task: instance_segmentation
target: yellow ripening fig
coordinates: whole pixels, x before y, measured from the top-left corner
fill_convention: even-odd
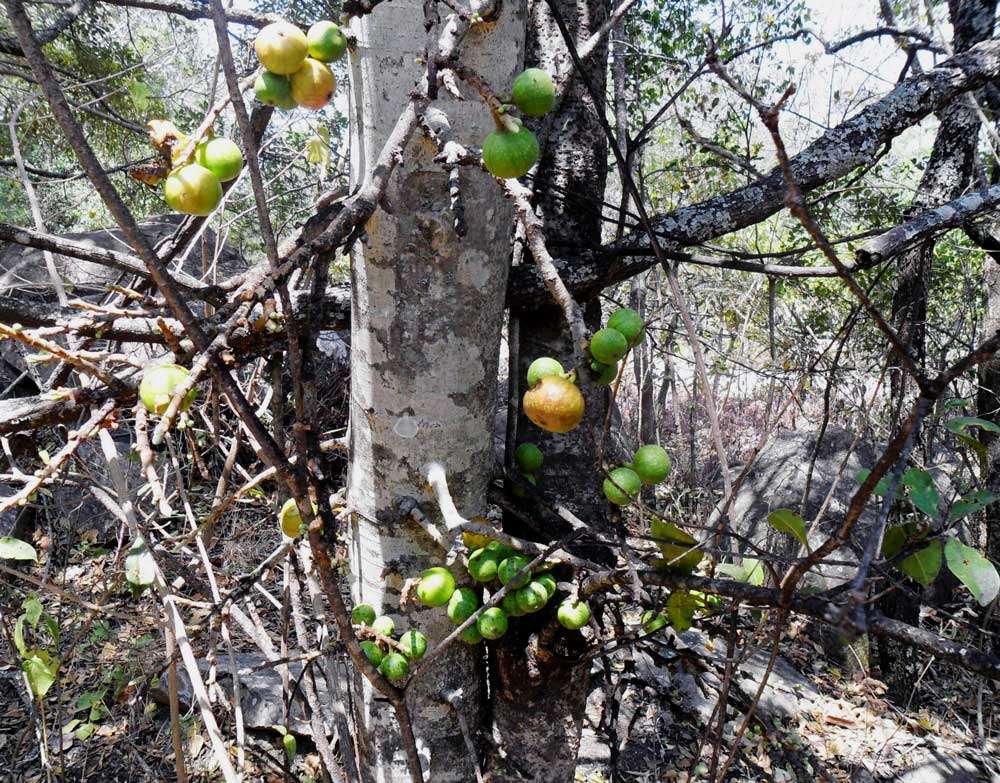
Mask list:
[[[316,110],[323,108],[328,103],[336,88],[336,81],[334,76],[327,65],[317,60],[310,58],[306,58],[301,67],[290,76],[291,96],[298,106]]]
[[[308,48],[306,36],[299,28],[285,21],[280,21],[265,26],[258,34],[254,42],[255,52],[263,67],[272,73],[280,75],[290,75],[299,69],[306,57]]]
[[[206,216],[213,212],[222,200],[223,192],[219,179],[208,169],[196,163],[191,163],[174,170],[169,174],[164,183],[164,199],[170,207],[179,213],[198,216]]]
[[[538,383],[524,394],[522,404],[525,414],[536,426],[553,433],[566,433],[578,426],[583,416],[585,405],[584,399],[579,389],[571,382],[563,377],[551,376],[543,376]]]

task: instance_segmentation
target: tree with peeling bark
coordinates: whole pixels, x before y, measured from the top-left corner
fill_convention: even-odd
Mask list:
[[[840,30],[813,4],[546,0],[368,0],[228,8],[219,0],[113,0],[52,4],[5,0],[0,33],[0,100],[7,137],[0,141],[0,380],[0,644],[19,725],[0,739],[18,749],[17,777],[84,778],[98,756],[102,780],[142,772],[153,779],[395,781],[756,780],[785,764],[804,780],[854,765],[855,757],[746,753],[745,735],[777,726],[773,697],[820,638],[830,659],[855,671],[870,705],[882,680],[901,715],[916,704],[979,726],[961,750],[990,745],[997,657],[997,356],[995,82],[1000,76],[995,0],[948,0],[910,18],[874,3],[872,27]],[[811,101],[824,74],[812,60],[854,52],[880,90],[850,75],[822,118]],[[836,670],[814,660],[828,690],[853,699]],[[877,665],[843,642],[868,636],[881,646]],[[924,712],[885,729],[893,735],[933,723]],[[888,752],[893,772],[918,760]],[[886,40],[894,55],[873,63]]]

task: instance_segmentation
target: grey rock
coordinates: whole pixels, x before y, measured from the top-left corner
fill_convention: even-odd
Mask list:
[[[792,718],[802,712],[807,712],[822,700],[822,696],[810,680],[801,674],[788,660],[779,656],[776,660],[765,687],[757,704],[758,715],[776,718]],[[736,682],[741,692],[750,700],[754,698],[765,673],[769,655],[766,651],[759,651],[741,664]]]
[[[16,289],[52,295],[43,250],[12,244],[0,245],[0,289]],[[56,254],[54,258],[56,267],[65,284],[69,286],[102,291],[107,284],[117,281],[122,273],[117,270],[89,262]],[[132,249],[117,228],[108,228],[91,231],[60,234],[64,238],[98,248],[130,253]],[[148,239],[154,245],[173,234],[185,217],[173,214],[152,217],[139,224]],[[247,268],[240,254],[228,246],[223,246],[218,254],[217,264],[219,280]],[[180,263],[173,265],[194,276],[201,277],[202,261],[199,244],[195,243],[194,248]],[[205,234],[211,247],[216,247],[216,233],[207,228]]]
[[[56,298],[45,263],[43,250],[14,244],[0,244],[0,294],[14,295],[27,301],[54,302]],[[115,269],[75,258],[53,254],[55,265],[69,297],[98,302],[106,293],[108,285],[125,282],[130,285],[131,277]],[[20,378],[22,384],[12,391],[15,396],[25,396],[35,393],[33,386],[40,387],[56,365],[48,364],[35,367],[26,364],[25,355],[31,352],[15,341],[0,341],[0,391]],[[122,252],[131,252],[131,248],[118,229],[107,228],[93,231],[65,233],[60,236],[89,246]],[[217,279],[221,280],[245,269],[248,265],[236,250],[225,244],[219,246],[214,230],[206,229],[204,234],[216,257]],[[140,223],[145,236],[154,245],[171,236],[185,219],[183,215],[163,215],[150,218]],[[198,278],[202,278],[202,258],[199,242],[195,242],[189,253],[172,264],[172,268]],[[127,345],[122,351],[142,361],[146,361],[163,352],[148,345]],[[199,303],[192,301],[191,305],[198,311]],[[22,371],[27,371],[29,377],[21,378]]]
[[[0,537],[10,536],[20,538],[23,534],[26,526],[25,521],[30,510],[28,507],[21,508],[15,507],[6,510],[0,513]],[[0,484],[0,497],[9,497],[17,492],[17,488],[7,484]]]
[[[312,735],[305,700],[300,687],[295,686],[302,672],[302,662],[288,663],[291,686],[294,690],[294,697],[290,703],[287,725],[284,718],[282,677],[274,666],[266,665],[266,659],[260,654],[237,653],[234,657],[239,676],[240,696],[244,725],[252,729],[270,729],[276,726],[286,725],[292,732],[303,735]],[[220,651],[215,662],[217,683],[223,690],[227,699],[232,699],[232,680],[228,654]],[[189,677],[182,667],[178,667],[178,697],[183,709],[191,708],[193,696]],[[321,704],[330,704],[330,697],[325,681],[316,668],[314,670],[318,698]],[[165,677],[159,687],[152,690],[151,695],[158,703],[169,704]],[[198,663],[203,679],[207,680],[210,668],[207,661],[203,660]]]
[[[96,530],[98,541],[105,541],[115,536],[121,520],[97,497],[103,493],[112,503],[117,503],[108,466],[100,446],[96,441],[86,441],[79,446],[73,469],[89,477],[89,490],[75,482],[57,482],[49,487],[52,495],[45,507],[52,525],[73,538],[86,530]],[[117,445],[117,451],[124,458],[119,461],[124,471],[127,486],[133,494],[142,483],[140,463],[138,459],[129,459],[134,443],[132,430],[125,428],[119,428],[111,434]]]
[[[995,775],[991,776],[983,769],[968,759],[956,756],[947,756],[933,750],[928,758],[915,763],[912,767],[899,773],[898,780],[902,783],[980,783],[984,781],[995,781],[999,778]]]
[[[775,531],[767,521],[768,514],[775,509],[788,508],[800,513],[811,458],[816,445],[817,433],[787,429],[776,434],[759,454],[734,499],[729,514],[733,529],[759,547],[777,558],[794,559],[799,555],[799,544],[792,536]],[[810,545],[815,545],[825,540],[839,525],[858,486],[856,477],[861,468],[872,468],[878,456],[876,449],[862,438],[854,445],[854,434],[838,427],[829,427],[823,436],[815,463],[802,516],[808,531],[832,487],[832,497],[819,523],[809,534]],[[852,532],[848,545],[835,551],[829,559],[848,564],[826,566],[805,579],[807,584],[827,588],[840,584],[854,574],[853,564],[862,548],[875,521],[876,509],[873,503],[862,515]],[[739,543],[741,551],[750,557],[755,556],[748,543]],[[733,467],[734,478],[741,468]],[[778,562],[778,571],[784,563]]]

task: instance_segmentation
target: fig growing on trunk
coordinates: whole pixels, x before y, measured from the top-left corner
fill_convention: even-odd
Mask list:
[[[477,624],[474,623],[459,634],[459,638],[464,642],[471,645],[481,642],[483,638],[478,628]]]
[[[417,587],[417,594],[422,603],[430,607],[442,606],[448,603],[455,591],[456,585],[453,575],[445,567],[433,567],[424,571]]]
[[[594,382],[598,385],[609,385],[614,381],[618,373],[618,363],[606,364],[596,361],[591,361],[590,366],[592,371],[596,376]]]
[[[628,505],[641,489],[641,479],[631,468],[619,467],[610,472],[610,477],[603,482],[603,490],[606,497],[610,502],[620,506]]]
[[[301,67],[290,76],[291,95],[296,104],[302,107],[317,110],[326,105],[332,96],[336,87],[335,77],[326,64],[311,58],[306,58]]]
[[[261,29],[254,42],[255,51],[259,60],[266,69],[274,74],[289,75],[297,71],[306,57],[308,47],[306,37],[299,28],[287,22],[279,21],[268,25]]]
[[[654,444],[641,446],[636,452],[633,459],[632,468],[644,483],[648,485],[653,485],[662,481],[669,475],[671,468],[671,462],[669,456],[663,448]]]
[[[498,578],[502,585],[509,585],[510,589],[518,588],[526,583],[530,577],[530,571],[525,571],[519,575],[517,573],[529,563],[528,559],[520,555],[512,555],[501,562],[498,569]]]
[[[555,85],[547,72],[538,68],[528,68],[516,77],[512,89],[512,100],[517,107],[524,115],[532,117],[540,117],[545,115],[553,106],[555,99]]]
[[[496,552],[482,548],[477,550],[470,555],[468,566],[468,570],[470,574],[476,582],[487,583],[493,581],[497,576],[497,571],[501,560],[498,556]]]
[[[230,140],[225,138],[215,138],[203,141],[196,146],[195,159],[197,163],[212,172],[220,182],[227,182],[237,177],[241,171],[244,163],[242,152],[238,146]]]
[[[527,373],[527,384],[529,388],[535,386],[543,377],[552,375],[561,376],[564,374],[564,370],[560,362],[553,358],[549,357],[538,357],[529,366]]]
[[[590,352],[594,359],[604,364],[615,364],[625,355],[628,349],[628,342],[623,334],[612,328],[604,328],[595,333],[591,339],[589,346]]]
[[[461,587],[454,591],[448,603],[446,613],[450,620],[458,626],[473,615],[479,606],[479,601],[477,595],[472,589],[465,587]]]
[[[295,108],[296,104],[291,95],[291,87],[289,79],[285,76],[272,73],[264,70],[256,79],[254,85],[255,96],[262,103],[286,111]]]
[[[545,588],[548,598],[551,598],[556,592],[558,587],[555,577],[550,573],[543,573],[536,576],[534,580]]]
[[[544,376],[539,383],[524,394],[522,403],[525,414],[536,426],[553,433],[566,433],[577,427],[583,416],[585,404],[580,390],[572,383],[564,378],[556,376]]]
[[[161,415],[166,411],[173,396],[178,387],[189,377],[189,371],[183,367],[175,364],[162,364],[148,367],[144,372],[139,388],[140,399],[145,407],[149,412]],[[197,396],[197,390],[193,387],[181,401],[180,410],[186,410]]]
[[[571,599],[567,599],[559,605],[557,612],[557,618],[561,625],[570,630],[577,630],[583,627],[589,622],[591,615],[591,611],[588,605],[585,601]]]
[[[508,626],[508,621],[506,616],[500,608],[492,607],[483,612],[477,620],[477,628],[482,637],[491,640],[498,639],[506,633]]]
[[[517,602],[517,591],[508,592],[501,601],[500,607],[507,617],[516,617],[524,614]]]
[[[324,20],[316,23],[310,27],[306,36],[309,56],[322,62],[331,62],[339,59],[347,49],[347,39],[337,24],[331,21]]]
[[[395,629],[394,622],[389,616],[378,616],[371,625],[372,630],[386,637],[392,637]]]
[[[381,664],[383,657],[382,652],[377,643],[368,640],[360,642],[360,646],[365,655],[372,664],[373,666],[377,667]]]
[[[529,171],[539,157],[539,143],[534,133],[522,126],[515,132],[504,129],[499,129],[489,134],[483,143],[482,150],[483,161],[487,170],[496,177],[507,179],[521,177]]]
[[[626,339],[630,345],[634,346],[641,340],[644,332],[644,323],[642,318],[634,309],[628,308],[621,308],[614,313],[608,320],[607,327],[615,330],[621,333]]]
[[[544,607],[548,600],[548,593],[545,586],[536,581],[532,581],[517,590],[516,597],[519,608],[526,614],[538,611]]]
[[[209,215],[219,204],[224,194],[219,179],[208,169],[196,163],[192,163],[173,170],[167,177],[164,183],[164,197],[168,205],[177,212],[190,215],[203,216]]]
[[[399,681],[405,679],[409,673],[409,665],[406,658],[398,652],[392,652],[384,657],[379,667],[382,674],[388,679],[392,681]]]
[[[536,444],[528,443],[522,443],[517,448],[515,452],[515,460],[518,467],[521,471],[527,474],[532,474],[541,468],[544,458],[543,454]]]
[[[425,654],[427,647],[427,639],[421,632],[414,630],[410,630],[402,634],[399,641],[405,656],[410,660],[419,660]]]
[[[356,625],[369,626],[375,621],[376,613],[373,607],[366,603],[361,603],[354,607],[351,615],[352,623]]]

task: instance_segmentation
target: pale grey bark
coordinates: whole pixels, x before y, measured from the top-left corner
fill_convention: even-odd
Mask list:
[[[400,514],[398,504],[405,498],[415,498],[433,521],[440,517],[425,491],[424,467],[433,459],[445,466],[459,511],[470,517],[485,512],[487,485],[493,475],[492,432],[498,354],[507,275],[511,212],[492,178],[469,166],[461,172],[469,233],[462,239],[453,232],[446,171],[432,160],[434,149],[426,140],[417,137],[408,144],[386,194],[391,211],[379,211],[367,224],[368,242],[357,246],[352,265],[353,287],[349,503],[352,510],[351,587],[355,601],[366,601],[395,619],[397,629],[419,628],[434,645],[453,629],[443,610],[399,605],[403,581],[444,560],[444,553],[415,523]],[[396,0],[351,25],[359,43],[351,63],[353,102],[353,176],[369,171],[423,70],[417,62],[425,43],[423,5],[419,0]],[[454,713],[441,699],[448,692],[462,689],[458,705],[472,728],[482,725],[483,648],[456,644],[407,690],[417,742],[429,781],[465,783],[475,777]],[[525,20],[522,3],[506,0],[497,24],[471,29],[461,58],[495,85],[509,85],[521,62]],[[392,709],[364,682],[359,682],[358,719],[366,734],[359,750],[372,781],[409,780]],[[489,112],[479,100],[455,101],[443,89],[437,102],[464,140],[477,144],[493,129]]]

